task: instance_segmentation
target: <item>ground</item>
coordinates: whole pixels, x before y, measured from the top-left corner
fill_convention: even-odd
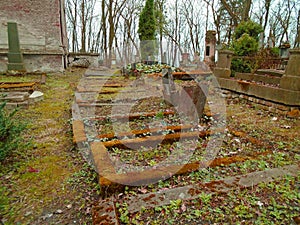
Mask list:
[[[6,224],[91,224],[91,205],[99,189],[97,182],[97,176],[82,159],[72,142],[71,117],[71,106],[75,89],[79,80],[82,76],[83,70],[76,70],[72,72],[70,70],[63,74],[51,74],[47,76],[47,80],[45,85],[39,85],[38,89],[45,94],[44,101],[37,103],[28,109],[23,109],[18,112],[17,116],[21,121],[25,121],[27,128],[24,134],[25,140],[30,142],[30,146],[25,149],[19,149],[1,165],[0,169],[1,179],[0,197],[2,221]],[[1,76],[1,81],[38,81],[40,76],[30,75],[23,77],[5,77]]]
[[[299,214],[299,172],[297,177],[287,176],[283,179],[256,186],[249,189],[235,190],[215,195],[204,193],[198,199],[186,201],[171,201],[169,205],[129,212],[126,205],[123,196],[131,197],[143,193],[150,193],[182,186],[212,181],[227,177],[280,167],[288,165],[299,164],[299,146],[300,142],[299,133],[300,122],[299,118],[291,118],[261,110],[256,106],[239,99],[227,101],[227,128],[232,131],[225,139],[218,157],[227,157],[240,156],[246,159],[226,165],[220,164],[202,171],[174,177],[168,180],[144,187],[115,187],[100,188],[97,175],[85,162],[73,143],[71,124],[71,105],[74,99],[74,92],[78,82],[84,73],[84,69],[72,69],[63,73],[49,74],[45,84],[38,87],[45,95],[44,100],[27,109],[20,110],[16,117],[27,124],[27,129],[23,134],[26,141],[31,142],[26,148],[16,150],[6,161],[1,163],[0,170],[1,183],[0,188],[0,213],[3,224],[93,224],[91,215],[93,204],[101,198],[116,196],[117,202],[118,215],[122,224],[176,224],[200,224],[212,224],[255,224],[254,218],[260,220],[260,224],[281,224],[281,220],[288,224],[292,223]],[[41,79],[38,75],[28,75],[24,77],[0,77],[1,81],[33,81]],[[154,161],[149,160],[150,165]]]

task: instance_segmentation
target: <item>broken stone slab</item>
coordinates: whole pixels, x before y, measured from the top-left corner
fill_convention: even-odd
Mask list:
[[[126,198],[124,200],[127,204],[129,213],[132,213],[140,211],[143,208],[147,209],[161,206],[170,204],[170,201],[179,199],[184,200],[191,200],[199,198],[199,195],[204,192],[209,193],[215,194],[223,192],[227,192],[231,190],[247,188],[255,186],[261,183],[269,183],[275,179],[282,178],[287,175],[296,176],[299,174],[300,165],[289,165],[280,168],[276,168],[263,171],[260,171],[238,176],[226,178],[222,180],[213,181],[206,183],[202,183],[166,190],[160,191],[153,193],[144,194]]]
[[[162,135],[153,136],[149,136],[141,138],[128,139],[122,140],[115,140],[111,141],[103,142],[103,145],[108,148],[116,147],[119,148],[123,148],[138,149],[142,146],[151,147],[149,146],[154,147],[158,145],[159,144],[172,143],[181,140],[191,140],[200,138],[204,138],[209,136],[211,132],[209,131],[205,131],[201,132],[197,131],[197,132],[176,133],[172,134]]]
[[[299,173],[299,165],[289,165],[280,168],[276,168],[263,171],[260,171],[238,176],[225,178],[221,180],[218,180],[205,183],[201,183],[154,192],[145,194],[141,194],[133,196],[125,197],[118,201],[112,197],[99,201],[93,208],[93,224],[119,224],[118,219],[116,205],[117,202],[121,204],[126,202],[128,213],[131,214],[141,211],[143,209],[149,209],[170,204],[172,200],[179,200],[187,201],[197,199],[202,193],[215,194],[227,192],[232,190],[248,188],[258,185],[260,183],[268,183],[273,181],[273,180],[282,178],[288,175],[293,176],[297,176]]]
[[[116,208],[114,201],[115,202],[113,198],[109,198],[102,200],[93,206],[92,210],[92,214],[93,224],[98,225],[119,225]]]
[[[149,129],[151,128],[140,130],[133,130],[130,132],[114,133],[102,134],[97,136],[97,138],[101,139],[103,138],[112,139],[116,137],[121,138],[133,136],[145,135],[143,134],[149,133],[156,134],[167,130],[171,130],[175,132],[185,131],[191,129],[195,127],[196,126],[190,125],[183,125],[181,126],[166,126],[161,128],[157,128]]]
[[[28,100],[29,96],[29,93],[27,92],[0,92],[0,101],[15,102],[23,102],[27,100]]]
[[[27,109],[29,108],[29,102],[27,101],[23,101],[25,102],[10,102],[6,103],[6,104],[5,108],[9,110],[16,109],[16,108]]]
[[[80,120],[74,120],[72,124],[73,132],[73,142],[75,143],[79,143],[87,141],[87,139],[84,127],[84,123]]]
[[[30,104],[31,103],[33,103],[41,101],[44,99],[44,94],[42,92],[38,91],[34,91],[29,97]]]
[[[0,90],[9,91],[19,91],[23,92],[28,91],[34,91],[35,85],[36,87],[36,82],[0,82]]]

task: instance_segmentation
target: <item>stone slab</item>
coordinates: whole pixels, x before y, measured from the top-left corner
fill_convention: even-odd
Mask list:
[[[78,143],[87,141],[86,133],[85,132],[84,123],[80,120],[75,120],[72,122],[73,132],[73,141],[74,143]]]
[[[33,103],[41,101],[44,99],[44,94],[42,92],[38,91],[34,91],[29,97],[30,104],[31,103]]]
[[[275,87],[267,86],[265,86],[250,82],[242,82],[238,80],[234,79],[232,79],[218,78],[218,81],[221,87],[221,88],[247,95],[252,96],[263,99],[291,106],[300,106],[300,91],[294,91]]]
[[[171,143],[180,140],[188,140],[202,138],[209,136],[211,132],[210,131],[206,131],[200,132],[199,131],[195,132],[177,133],[164,135],[150,136],[145,137],[130,139],[119,140],[115,140],[104,142],[103,141],[103,145],[108,148],[116,147],[121,148],[125,148],[138,149],[142,146],[149,147],[157,146],[159,144]]]
[[[145,194],[139,194],[134,196],[124,197],[118,202],[122,203],[126,203],[128,212],[130,214],[138,212],[144,209],[150,209],[171,204],[171,201],[178,200],[187,201],[197,199],[204,193],[213,195],[239,189],[250,188],[261,183],[269,183],[276,179],[280,179],[288,175],[293,176],[299,175],[299,165],[290,165],[278,168],[275,168],[263,171],[259,171],[243,175],[233,177],[229,177],[219,180],[203,183],[199,183],[191,185],[153,192]],[[115,203],[117,200],[112,197],[99,201],[93,208],[93,224],[119,224],[117,215],[117,211]]]
[[[29,103],[28,101],[25,101],[21,102],[10,102],[6,103],[6,109],[13,109],[17,108],[28,109],[29,107]]]
[[[281,78],[276,76],[264,75],[255,74],[243,73],[236,73],[235,76],[236,79],[240,79],[245,80],[259,82],[267,83],[268,84],[279,85],[280,83]]]
[[[100,201],[96,204],[93,206],[92,211],[93,225],[119,225],[116,209],[113,196],[112,197]]]
[[[94,142],[92,143],[91,144],[91,150],[94,163],[98,173],[99,174],[102,176],[110,176],[110,174],[116,174],[115,168],[114,167],[111,161],[108,153],[107,150],[104,145],[100,142]]]
[[[28,100],[29,96],[29,93],[27,92],[0,92],[0,101],[15,102],[23,102],[27,100]]]
[[[287,175],[296,176],[299,174],[299,170],[300,168],[298,164],[294,165],[290,165],[279,168],[276,168],[263,171],[259,171],[247,174],[233,177],[224,178],[223,180],[212,181],[207,183],[200,183],[192,185],[161,191],[154,193],[143,194],[132,197],[125,199],[125,200],[128,205],[128,211],[131,213],[137,212],[144,208],[152,208],[170,204],[170,201],[179,199],[184,200],[190,200],[197,199],[201,193],[209,193],[216,194],[222,192],[227,192],[231,190],[239,189],[248,188],[258,185],[260,183],[269,183],[275,179],[282,178]]]
[[[190,129],[191,129],[195,126],[191,125],[184,125],[180,126],[166,126],[161,128],[157,128],[149,129],[151,128],[140,130],[133,130],[130,132],[124,132],[116,134],[117,133],[111,133],[99,135],[96,137],[100,139],[105,138],[112,139],[116,137],[121,138],[133,136],[143,135],[147,133],[150,133],[155,134],[163,131],[170,130],[177,132],[184,131]]]

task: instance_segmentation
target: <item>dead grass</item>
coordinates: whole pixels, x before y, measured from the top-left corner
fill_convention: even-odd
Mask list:
[[[70,110],[75,88],[84,71],[85,70],[77,70],[72,72],[68,71],[63,74],[49,74],[45,85],[39,85],[38,89],[44,93],[44,100],[25,110],[21,110],[18,114],[18,119],[25,121],[28,125],[24,136],[26,140],[31,141],[31,146],[27,149],[20,149],[13,154],[7,161],[3,162],[0,167],[1,183],[1,191],[3,206],[1,210],[2,221],[6,224],[58,224],[87,223],[91,222],[89,214],[87,211],[88,205],[85,197],[90,198],[88,193],[85,192],[86,187],[85,180],[74,189],[74,183],[70,182],[81,171],[87,169],[78,152],[74,151],[74,147],[72,141],[72,135],[70,123],[71,119],[71,112]],[[38,81],[40,76],[28,75],[25,77],[0,77],[1,81]]]

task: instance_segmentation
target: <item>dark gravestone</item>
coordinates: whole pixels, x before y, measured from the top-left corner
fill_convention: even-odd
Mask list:
[[[206,94],[207,90],[202,90],[202,88],[208,89],[209,88],[205,85],[201,85],[195,81],[193,80],[194,81],[182,82],[181,89],[178,100],[178,112],[187,117],[192,121],[193,121],[198,124],[200,118],[202,117],[204,109],[206,102],[206,97],[205,92]]]
[[[162,78],[163,88],[163,92],[164,100],[168,103],[174,106],[176,106],[176,102],[175,102],[178,96],[178,92],[176,89],[171,69],[163,69],[162,72],[163,77]]]
[[[20,49],[20,45],[18,32],[17,25],[15,22],[8,22],[8,41],[9,45],[8,58],[8,71],[17,71],[24,72],[26,71],[25,68],[23,61],[23,56]]]

